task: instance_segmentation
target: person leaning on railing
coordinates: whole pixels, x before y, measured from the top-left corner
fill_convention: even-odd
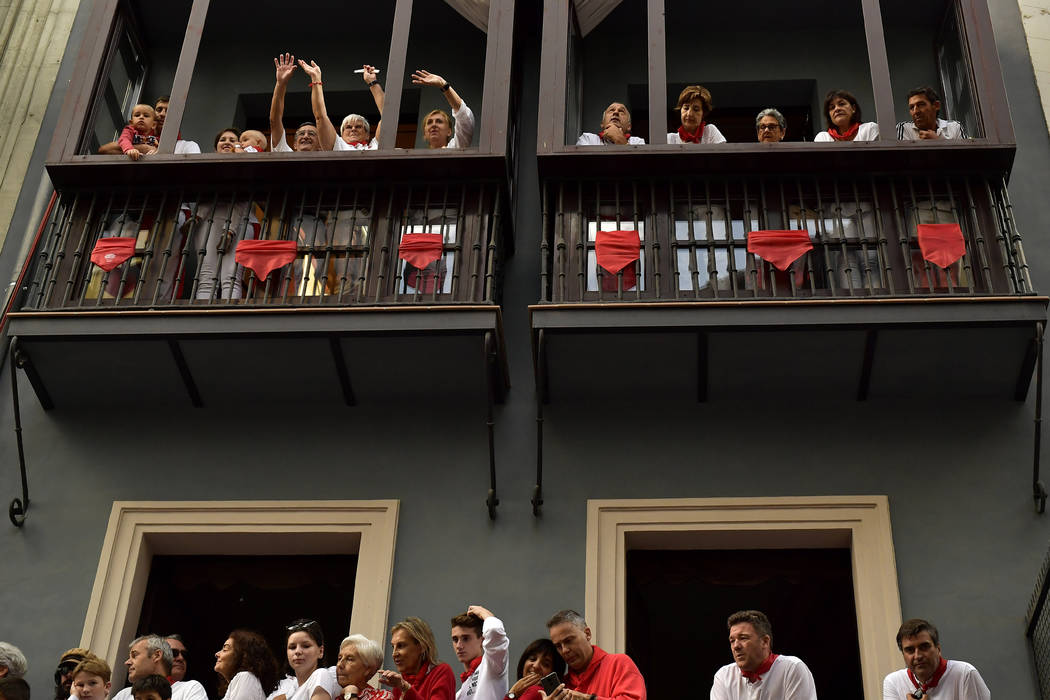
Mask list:
[[[474,116],[469,107],[452,87],[450,83],[440,76],[419,68],[412,74],[412,83],[418,85],[428,85],[440,88],[452,110],[452,119],[454,119],[454,129],[448,113],[439,109],[432,110],[424,118],[424,137],[429,149],[448,148],[467,148],[471,146],[474,130]]]
[[[374,137],[370,134],[369,123],[362,115],[351,114],[344,118],[338,135],[327,113],[325,104],[321,69],[315,61],[306,62],[300,59],[299,65],[310,78],[311,96],[311,104],[319,135],[322,150],[348,151],[377,149],[381,123],[377,125]],[[384,102],[383,88],[378,84],[374,67],[364,64],[362,71],[364,80],[373,96],[378,110],[382,113]]]
[[[341,641],[335,673],[339,684],[343,688],[342,695],[343,700],[393,700],[393,693],[388,690],[378,689],[368,684],[378,671],[383,662],[383,650],[381,644],[359,634],[352,634]]]
[[[714,124],[706,123],[705,116],[712,110],[712,100],[710,92],[704,87],[699,85],[691,85],[682,90],[678,98],[677,107],[679,111],[681,125],[678,130],[667,134],[667,143],[674,144],[682,144],[686,143],[703,144],[725,143],[726,139]]]
[[[398,671],[380,670],[380,683],[392,688],[394,700],[452,700],[455,696],[455,676],[449,664],[440,662],[437,656],[436,645],[432,630],[425,621],[417,617],[408,617],[394,625],[391,630],[392,658]]]
[[[909,111],[912,121],[899,122],[895,128],[898,140],[939,140],[966,139],[961,123],[938,118],[941,105],[939,94],[930,86],[922,86],[913,89],[907,94]]]
[[[879,131],[878,124],[874,122],[862,123],[861,108],[855,96],[846,90],[832,89],[826,95],[823,106],[827,130],[817,134],[814,141],[819,142],[848,141],[874,141],[879,139]]]
[[[170,99],[167,95],[156,98],[154,105],[155,121],[153,134],[157,139],[161,137],[168,109]],[[195,141],[183,140],[180,132],[174,147],[174,154],[201,154],[200,146]],[[99,148],[98,153],[104,155],[122,155],[122,150],[117,140],[103,145]],[[144,153],[151,147],[146,144],[140,144],[136,146],[140,152]]]
[[[624,104],[619,102],[613,102],[605,109],[601,120],[599,133],[583,132],[577,140],[577,145],[645,145],[645,139],[630,134],[631,124],[631,118],[630,113]]]

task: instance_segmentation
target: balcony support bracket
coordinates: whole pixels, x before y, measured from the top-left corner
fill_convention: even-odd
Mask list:
[[[13,499],[9,507],[9,517],[13,525],[20,528],[24,525],[30,503],[20,415],[17,369],[28,366],[28,359],[20,347],[18,337],[13,337],[10,343],[8,357],[9,359],[13,408],[14,428],[18,453],[22,495]],[[40,401],[44,403],[43,396]]]
[[[542,328],[537,331],[536,353],[536,387],[535,391],[537,431],[537,439],[536,452],[537,456],[536,471],[536,478],[531,499],[532,509],[534,517],[540,516],[543,503],[542,490],[542,480],[543,470],[542,466],[543,448],[543,405],[548,401],[547,382],[547,362],[545,338],[545,332]]]
[[[177,340],[169,339],[168,344],[172,357],[191,402],[192,406],[196,408],[203,408],[203,402],[197,386]]]
[[[496,508],[499,504],[496,488],[496,474],[494,436],[494,404],[497,398],[498,386],[500,382],[499,359],[494,331],[486,331],[484,338],[484,347],[486,360],[487,392],[487,406],[486,421],[488,441],[490,486],[487,494],[486,503],[490,520],[496,520]]]
[[[1048,493],[1040,477],[1041,425],[1041,421],[1043,390],[1043,371],[1044,337],[1045,324],[1039,321],[1036,325],[1035,343],[1036,347],[1036,399],[1034,425],[1033,481],[1032,486],[1036,512],[1041,515],[1045,512]]]

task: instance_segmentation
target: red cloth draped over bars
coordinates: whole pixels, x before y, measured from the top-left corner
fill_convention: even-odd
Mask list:
[[[948,224],[918,224],[918,242],[924,259],[942,268],[947,268],[966,254],[965,240],[958,224],[953,222]]]
[[[634,262],[640,259],[640,240],[638,232],[634,230],[617,230],[613,231],[599,230],[596,234],[596,263],[610,275],[602,276],[602,291],[618,291],[617,273],[622,272],[622,290],[633,289],[637,283],[637,277]]]
[[[750,232],[747,236],[747,250],[770,263],[779,270],[785,271],[799,258],[807,252],[813,249],[808,232],[803,230],[759,230]]]
[[[136,241],[136,237],[112,237],[99,239],[96,243],[90,257],[91,261],[99,267],[108,272],[124,262],[134,255]]]
[[[254,272],[259,281],[266,279],[273,270],[284,266],[294,261],[297,254],[297,241],[269,240],[250,240],[246,239],[238,242],[235,253],[235,261]]]
[[[398,253],[399,258],[416,268],[423,269],[440,258],[443,251],[442,234],[428,233],[407,233],[402,236]]]

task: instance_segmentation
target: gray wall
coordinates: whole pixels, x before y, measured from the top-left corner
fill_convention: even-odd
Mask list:
[[[435,411],[397,406],[288,411],[272,416],[220,410],[40,411],[23,377],[19,379],[33,504],[24,529],[0,525],[0,638],[19,644],[29,657],[35,698],[48,698],[57,656],[78,642],[111,505],[117,499],[399,498],[402,503],[389,619],[416,614],[430,620],[443,640],[445,619],[471,602],[481,602],[503,617],[512,637],[512,659],[543,630],[543,619],[561,606],[583,608],[585,508],[587,498],[888,493],[903,613],[928,617],[939,623],[945,655],[975,662],[997,696],[1035,697],[1037,692],[1023,631],[1023,617],[1050,530],[1050,516],[1035,516],[1029,494],[1033,407],[1004,401],[808,403],[801,399],[650,406],[556,402],[547,409],[545,503],[542,519],[532,518],[529,502],[535,462],[535,421],[526,305],[537,301],[539,210],[534,158],[523,157],[516,225],[519,252],[506,267],[504,316],[514,389],[496,417],[500,504],[498,520],[489,522],[483,504],[487,482],[482,402]],[[1050,150],[1015,0],[990,0],[1019,146],[1011,190],[1037,289],[1046,290],[1048,278],[1045,187]],[[526,42],[522,154],[534,152],[538,84],[538,32],[520,33]],[[0,490],[5,502],[18,492],[15,444],[9,427],[0,432]],[[12,230],[29,226],[31,202],[49,132],[44,130]],[[18,236],[11,236],[0,257],[0,273],[11,275],[17,265]],[[64,85],[84,32],[80,16],[57,84]],[[0,426],[12,426],[9,387],[0,380]],[[255,79],[262,88],[271,80],[268,46]],[[729,658],[696,660],[700,678]],[[45,119],[54,128],[62,89],[58,89]],[[412,419],[421,429],[406,439],[396,425]],[[746,425],[768,425],[769,438],[757,441]],[[425,453],[432,458],[425,466],[413,457]],[[439,648],[447,660],[454,655],[445,643]]]

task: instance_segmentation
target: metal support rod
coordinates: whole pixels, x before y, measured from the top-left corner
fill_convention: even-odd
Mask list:
[[[534,516],[538,517],[543,503],[542,491],[543,457],[543,405],[546,399],[546,383],[547,379],[546,354],[544,329],[540,329],[537,333],[536,403],[537,409],[536,419],[537,423],[537,456],[536,477],[531,502]]]
[[[23,527],[30,503],[23,443],[18,393],[17,370],[24,362],[24,355],[20,348],[18,338],[14,336],[9,345],[9,361],[12,389],[11,389],[13,405],[14,427],[18,452],[22,492],[22,497],[13,499],[9,508],[9,517],[13,525],[17,527]]]
[[[495,339],[493,331],[487,331],[484,338],[485,346],[487,376],[488,380],[486,424],[488,436],[490,487],[488,491],[486,503],[490,520],[496,520],[496,508],[499,504],[496,489],[496,472],[495,461],[493,408],[498,370],[498,359]]]
[[[1041,424],[1042,397],[1043,385],[1043,346],[1044,324],[1039,321],[1036,325],[1036,372],[1037,380],[1035,405],[1034,430],[1033,479],[1032,485],[1036,511],[1039,514],[1044,514],[1048,493],[1040,478]]]

